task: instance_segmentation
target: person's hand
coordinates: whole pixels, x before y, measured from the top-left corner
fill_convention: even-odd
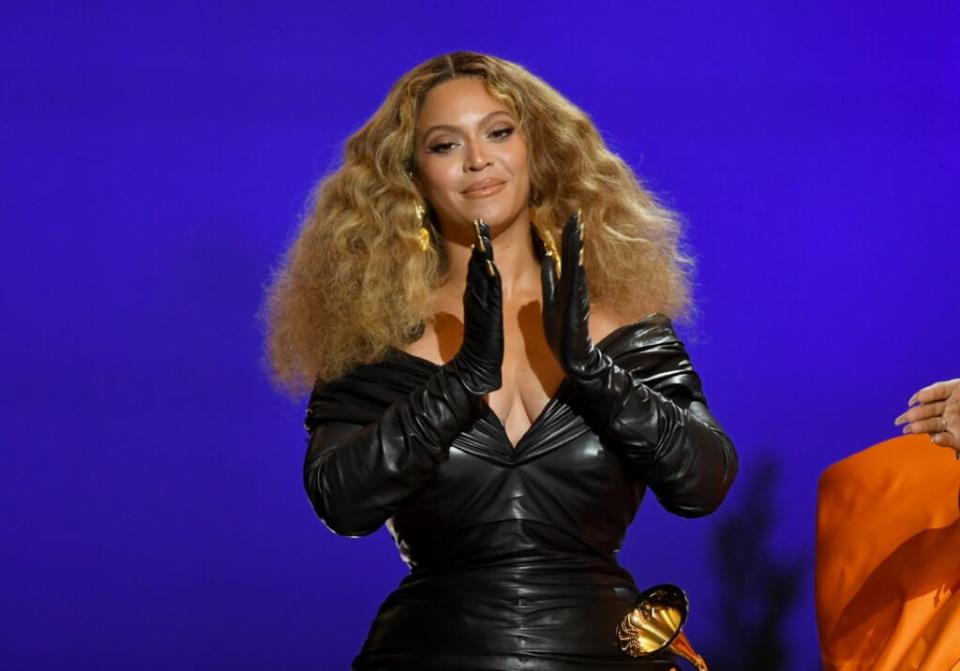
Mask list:
[[[597,352],[590,337],[588,328],[590,309],[588,288],[582,262],[583,227],[582,214],[578,210],[566,223],[563,230],[559,278],[554,256],[545,254],[541,262],[541,272],[543,303],[543,322],[546,338],[553,354],[567,375],[576,379],[588,374],[597,363]]]
[[[474,223],[476,238],[468,265],[464,303],[464,330],[462,344],[457,354],[445,367],[456,372],[471,393],[481,396],[501,387],[501,371],[504,352],[504,342],[502,318],[502,292],[500,275],[493,261],[493,248],[487,224],[477,219]]]
[[[700,381],[667,319],[661,315],[649,325],[666,341],[663,349],[649,355],[657,359],[658,375],[670,370],[680,374],[669,391],[648,386],[638,364],[633,371],[620,366],[600,347],[593,344],[588,328],[590,304],[583,262],[583,225],[579,211],[564,224],[559,278],[552,256],[544,255],[541,261],[544,331],[551,350],[577,393],[576,409],[598,433],[606,446],[642,475],[666,510],[691,518],[711,513],[722,501],[736,473],[739,463],[732,443],[710,413],[702,396]]]
[[[960,378],[941,382],[925,387],[914,394],[907,403],[911,408],[895,419],[895,425],[904,425],[903,434],[929,433],[934,444],[954,449],[960,460]]]

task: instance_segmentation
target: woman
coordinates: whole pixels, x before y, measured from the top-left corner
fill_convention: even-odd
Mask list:
[[[637,586],[614,558],[648,484],[668,510],[690,517],[707,514],[719,506],[738,468],[734,448],[707,409],[697,376],[666,315],[678,315],[688,300],[676,222],[641,188],[627,166],[606,148],[589,119],[550,87],[515,64],[484,55],[460,52],[426,61],[397,81],[381,108],[347,143],[344,165],[321,184],[314,207],[271,290],[269,351],[278,378],[295,390],[313,383],[306,423],[310,435],[304,473],[307,491],[319,517],[338,535],[365,536],[386,523],[412,573],[382,605],[353,669],[604,669],[671,668],[669,654],[639,662],[617,649],[616,625],[637,599]]]

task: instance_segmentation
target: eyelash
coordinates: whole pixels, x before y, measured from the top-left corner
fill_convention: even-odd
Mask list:
[[[491,132],[490,135],[495,136],[494,140],[504,140],[511,136],[516,128],[513,127],[504,127]],[[453,147],[455,143],[451,142],[434,144],[428,148],[431,153],[447,153],[451,147]]]

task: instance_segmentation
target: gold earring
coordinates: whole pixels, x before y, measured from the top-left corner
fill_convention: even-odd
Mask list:
[[[415,208],[419,228],[418,229],[418,239],[421,252],[425,252],[431,247],[431,235],[429,230],[424,224],[424,216],[426,212],[425,208],[422,204],[418,203]]]

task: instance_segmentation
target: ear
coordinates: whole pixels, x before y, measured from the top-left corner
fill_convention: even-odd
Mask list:
[[[417,186],[419,190],[421,185],[418,170],[415,163],[412,159],[407,161],[406,168],[406,174],[413,184]]]

